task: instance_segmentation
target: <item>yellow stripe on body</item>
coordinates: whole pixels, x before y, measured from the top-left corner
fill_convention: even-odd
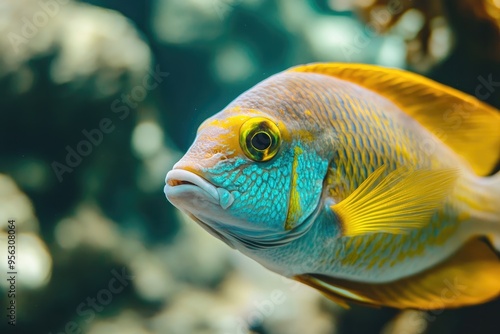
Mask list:
[[[300,200],[300,194],[297,188],[297,184],[298,176],[297,172],[298,164],[298,159],[299,155],[303,152],[300,147],[296,146],[294,149],[294,158],[292,166],[292,176],[290,190],[291,190],[289,204],[288,212],[285,224],[285,230],[289,230],[293,228],[297,222],[301,215],[302,211]]]

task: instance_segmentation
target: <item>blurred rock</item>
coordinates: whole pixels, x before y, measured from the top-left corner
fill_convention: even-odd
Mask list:
[[[133,133],[136,122],[146,120],[158,130],[159,111],[154,91],[167,80],[168,72],[153,63],[150,48],[131,22],[118,12],[78,2],[57,0],[8,0],[1,3],[0,21],[0,107],[4,110],[16,110],[0,114],[0,123],[10,125],[2,133],[7,137],[16,138],[16,145],[7,145],[3,151],[4,158],[0,161],[0,169],[12,176],[34,202],[44,229],[50,230],[58,219],[69,213],[84,198],[97,198],[106,214],[132,229],[141,229],[141,233],[164,238],[178,226],[170,219],[173,209],[159,206],[165,199],[156,195],[162,191],[165,170],[174,163],[178,153],[169,142],[169,134],[163,133],[153,142],[149,137],[144,144],[144,131],[139,135]],[[162,221],[171,220],[170,224],[156,224],[159,216]],[[136,151],[139,138],[143,138],[140,152]],[[153,226],[153,234],[143,227]]]
[[[428,324],[427,325],[426,315],[424,311],[411,310],[406,310],[400,312],[397,316],[386,325],[380,334],[397,334],[401,333],[412,334],[421,334],[425,332],[427,328]]]
[[[182,223],[182,228],[170,244],[158,248],[159,255],[169,267],[171,271],[179,281],[201,286],[213,287],[219,285],[231,267],[229,257],[233,251],[219,240],[210,235],[201,227],[183,214],[179,213]]]
[[[71,251],[80,248],[88,248],[100,251],[113,251],[119,246],[120,238],[120,233],[116,224],[103,216],[95,206],[82,204],[77,210],[74,216],[67,217],[60,221],[56,226],[54,231],[55,235],[55,239],[61,249],[67,251]]]
[[[168,265],[161,257],[161,252],[147,249],[138,235],[123,233],[117,224],[103,216],[99,209],[93,205],[82,205],[73,217],[65,218],[58,223],[55,230],[55,238],[61,248],[65,250],[66,256],[71,258],[73,254],[77,253],[83,250],[106,254],[128,268],[134,277],[133,285],[137,292],[138,296],[148,302],[165,301],[176,291],[176,283],[171,275]]]
[[[56,55],[49,65],[48,72],[51,81],[57,85],[68,83],[76,89],[86,88],[92,98],[100,98],[116,94],[120,89],[120,79],[124,74],[129,75],[131,82],[141,80],[151,56],[149,49],[131,25],[121,14],[70,0],[49,0],[45,1],[29,0],[4,0],[1,5],[0,20],[0,31],[2,31],[0,42],[0,78],[9,75],[12,81],[18,83],[19,90],[10,92],[14,94],[25,93],[40,83],[39,71],[30,60],[41,58],[55,53]],[[108,46],[113,42],[113,47]]]
[[[146,328],[146,326],[142,325],[142,319],[140,315],[133,311],[125,310],[115,317],[104,320],[99,320],[92,324],[86,333],[89,334],[109,334],[113,333],[128,334],[152,334],[152,332]]]
[[[35,216],[32,204],[27,196],[23,193],[12,179],[12,178],[4,174],[0,174],[0,228],[5,231],[7,230],[8,220],[11,219],[16,219],[16,227],[23,232],[39,232],[39,222]]]
[[[0,292],[2,296],[0,300],[0,307],[4,310],[14,302],[16,306],[16,317],[15,321],[17,324],[23,321],[29,322],[32,316],[30,307],[25,308],[20,306],[32,303],[36,298],[37,293],[48,285],[53,269],[53,260],[45,242],[39,234],[39,224],[29,199],[18,187],[12,179],[4,174],[0,174],[0,259],[0,271],[3,277],[0,281]],[[0,323],[0,332],[5,332],[4,326],[8,326],[6,320]],[[6,280],[14,275],[14,281]],[[11,276],[10,272],[16,273]]]
[[[266,288],[249,281],[236,272],[230,275],[218,289],[214,291],[194,289],[192,288],[184,290],[173,300],[172,305],[157,315],[152,320],[152,327],[156,333],[169,333],[176,334],[191,333],[195,334],[202,333],[238,333],[247,334],[258,328],[265,329],[265,333],[290,334],[310,333],[321,334],[327,334],[334,333],[334,322],[330,313],[321,307],[321,297],[296,283],[297,286],[259,281],[271,288]],[[268,279],[274,274],[266,273]]]
[[[17,186],[10,177],[0,174],[0,256],[3,260],[0,263],[0,269],[2,273],[15,272],[19,274],[16,284],[17,288],[27,294],[26,290],[35,290],[43,287],[48,283],[52,270],[52,259],[45,243],[38,234],[39,230],[38,222],[29,199]],[[0,288],[8,289],[10,283],[4,279],[0,281]],[[12,258],[14,269],[10,268],[7,255],[15,256]],[[13,253],[7,254],[9,244],[14,246]],[[13,243],[8,243],[9,234],[13,236]],[[8,224],[9,220],[14,220],[14,224]],[[9,225],[14,226],[13,230],[8,228]]]

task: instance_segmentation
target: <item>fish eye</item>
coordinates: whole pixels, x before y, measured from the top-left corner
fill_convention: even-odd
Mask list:
[[[259,132],[255,134],[254,134],[252,138],[251,139],[251,145],[256,149],[260,151],[264,151],[265,150],[271,146],[272,140],[269,134],[265,132]]]
[[[255,161],[262,162],[267,161],[274,157],[278,151],[280,144],[281,138],[279,129],[276,124],[266,118],[260,117],[256,117],[250,119],[243,123],[240,129],[240,146],[247,157]]]

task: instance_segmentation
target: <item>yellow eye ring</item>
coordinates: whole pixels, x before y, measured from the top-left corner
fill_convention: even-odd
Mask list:
[[[254,117],[243,123],[240,129],[240,146],[247,157],[255,161],[262,162],[270,160],[275,156],[279,149],[281,141],[281,137],[279,129],[276,124],[266,118],[260,117]]]

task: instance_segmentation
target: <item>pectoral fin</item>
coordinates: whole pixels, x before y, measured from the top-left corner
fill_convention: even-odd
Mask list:
[[[330,206],[340,220],[342,236],[355,236],[370,233],[380,232],[389,233],[404,233],[409,229],[422,227],[429,222],[432,215],[443,203],[446,197],[452,190],[459,171],[452,169],[426,170],[410,170],[403,168],[396,169],[384,177],[386,167],[382,166],[373,172],[356,190],[340,203]]]
[[[453,256],[446,261],[421,273],[392,282],[381,284],[367,284],[337,279],[328,276],[315,274],[307,274],[296,276],[295,279],[319,290],[328,297],[336,302],[340,301],[341,305],[346,306],[346,302],[350,302],[378,306],[387,306],[397,308],[410,308],[426,310],[454,308],[483,303],[496,298],[500,297],[500,259],[484,242],[478,239],[474,239],[469,242]]]

